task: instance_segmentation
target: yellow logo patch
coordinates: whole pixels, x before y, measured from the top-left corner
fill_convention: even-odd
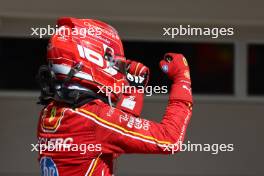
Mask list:
[[[52,107],[50,106],[45,109],[41,119],[41,125],[43,130],[47,132],[55,132],[58,128],[60,125],[62,119],[64,115],[64,111],[67,109],[62,108],[58,108],[54,106]]]
[[[185,57],[183,57],[183,62],[185,66],[188,66],[188,63]]]

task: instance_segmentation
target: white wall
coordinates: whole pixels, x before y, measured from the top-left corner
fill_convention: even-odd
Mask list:
[[[63,16],[70,16],[84,18],[94,18],[103,20],[110,23],[118,29],[123,39],[169,39],[162,36],[163,32],[162,27],[173,26],[179,24],[186,24],[197,25],[198,27],[207,26],[215,27],[219,26],[235,27],[235,35],[224,40],[264,40],[264,35],[263,31],[264,27],[264,15],[263,11],[264,1],[258,0],[223,0],[219,1],[215,0],[187,0],[183,1],[175,0],[136,0],[132,1],[126,0],[83,1],[77,0],[73,1],[59,0],[47,0],[43,1],[37,0],[27,0],[23,1],[15,0],[9,0],[7,1],[0,1],[0,36],[20,36],[29,37],[32,31],[29,28],[34,27],[46,26],[49,24],[55,24],[57,18]],[[177,40],[199,40],[204,38],[191,38],[177,38]]]

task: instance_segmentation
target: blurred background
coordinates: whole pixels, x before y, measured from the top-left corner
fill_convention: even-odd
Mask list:
[[[20,1],[16,0],[0,0],[0,56],[1,62],[0,77],[0,139],[0,175],[39,175],[39,171],[36,152],[31,152],[31,143],[36,143],[36,128],[40,106],[36,104],[39,94],[35,76],[40,65],[45,64],[46,48],[48,41],[48,35],[41,39],[36,36],[31,36],[32,28],[40,27],[55,26],[57,18],[63,16],[98,19],[109,23],[118,30],[124,43],[126,57],[140,61],[150,67],[151,71],[150,85],[166,85],[170,83],[161,73],[158,67],[158,63],[164,53],[170,51],[184,54],[190,64],[195,103],[193,116],[187,132],[187,139],[193,143],[226,144],[233,143],[235,148],[235,152],[221,152],[215,156],[208,152],[183,152],[172,156],[150,155],[125,155],[120,158],[117,163],[116,175],[145,175],[206,176],[240,176],[263,175],[263,153],[260,148],[263,144],[264,84],[264,10],[264,1],[259,0],[187,0],[183,1],[171,0],[139,0],[85,1],[47,0],[43,1],[33,0]],[[177,27],[181,24],[197,27],[234,27],[234,35],[221,37],[214,39],[210,37],[192,36],[185,36],[172,38],[163,35],[163,27]],[[146,98],[143,113],[146,118],[160,121],[167,102],[167,95],[154,95]]]

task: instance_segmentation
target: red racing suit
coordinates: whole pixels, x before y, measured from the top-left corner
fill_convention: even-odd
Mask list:
[[[110,106],[99,99],[96,99],[76,109],[72,109],[66,105],[53,101],[43,109],[40,116],[38,127],[38,132],[39,148],[40,152],[39,159],[41,170],[41,175],[62,176],[109,176],[113,174],[113,160],[121,154],[128,153],[145,153],[166,154],[171,153],[167,146],[179,143],[183,140],[188,123],[192,113],[192,97],[190,89],[190,82],[178,78],[173,84],[166,110],[161,122],[159,123],[142,118],[137,118],[130,114]]]

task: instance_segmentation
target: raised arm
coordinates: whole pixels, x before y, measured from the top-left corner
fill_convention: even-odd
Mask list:
[[[102,145],[103,153],[164,153],[166,154],[171,152],[168,147],[183,141],[185,135],[186,129],[192,114],[192,102],[191,83],[188,64],[184,56],[180,54],[168,53],[160,63],[161,68],[173,82],[166,111],[161,122],[159,123],[141,118],[136,118],[131,114],[109,106],[105,105],[96,117],[100,122],[96,130],[96,137]]]

